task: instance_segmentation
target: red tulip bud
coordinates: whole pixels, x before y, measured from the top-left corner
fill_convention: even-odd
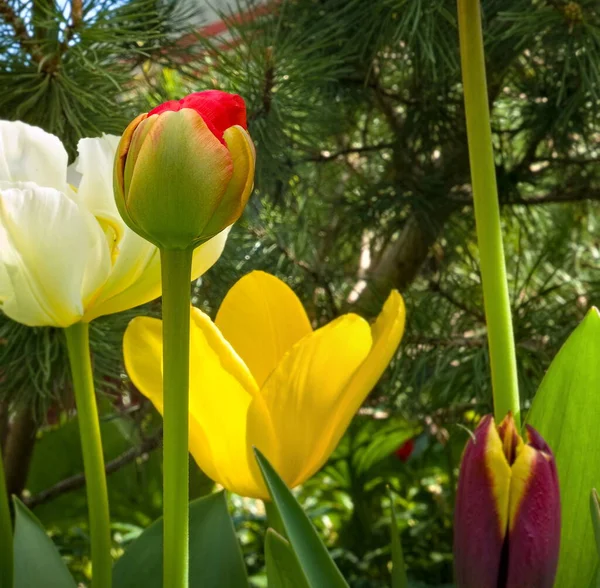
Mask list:
[[[125,130],[118,148],[115,164],[115,198],[121,215],[130,228],[159,247],[174,249],[182,249],[201,244],[235,222],[242,213],[253,187],[255,155],[254,147],[246,129],[246,111],[243,99],[236,95],[218,91],[206,91],[192,94],[179,101],[169,101],[136,118]]]

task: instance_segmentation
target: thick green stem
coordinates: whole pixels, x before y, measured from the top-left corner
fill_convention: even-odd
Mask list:
[[[13,588],[13,547],[12,526],[9,506],[8,497],[1,451],[0,452],[0,588]]]
[[[92,568],[93,577],[92,588],[110,588],[112,575],[111,540],[107,485],[97,406],[96,401],[89,347],[89,327],[87,323],[77,323],[65,329],[66,338],[75,394],[85,475],[91,542]]]
[[[189,464],[188,460],[189,398],[190,292],[192,249],[182,250],[161,250],[162,278],[163,350],[163,510],[164,532],[163,567],[163,585],[172,588],[188,588],[189,532]]]
[[[501,229],[499,203],[496,183],[494,158],[491,133],[480,8],[480,0],[458,0],[460,47],[471,174],[478,243],[480,252],[480,260],[493,388],[495,417],[498,422],[511,410],[518,426],[520,422],[520,411],[515,350]]]

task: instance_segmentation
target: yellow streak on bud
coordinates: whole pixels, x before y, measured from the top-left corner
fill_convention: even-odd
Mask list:
[[[509,516],[509,530],[513,529],[520,506],[527,489],[529,481],[532,475],[536,459],[537,449],[525,444],[520,437],[520,442],[517,448],[517,457],[511,469],[510,493]]]
[[[485,458],[489,474],[491,478],[493,495],[495,499],[497,514],[501,531],[505,536],[508,526],[509,498],[511,479],[511,468],[507,460],[504,450],[503,442],[492,419],[488,428],[486,440],[486,454]]]

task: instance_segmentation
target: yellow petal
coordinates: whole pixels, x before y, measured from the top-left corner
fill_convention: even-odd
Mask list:
[[[324,462],[333,451],[356,413],[387,367],[394,355],[404,332],[405,320],[405,308],[403,300],[400,294],[394,290],[390,294],[381,312],[372,328],[373,345],[367,358],[356,372],[341,396],[337,410],[331,416],[323,435],[327,445],[322,462],[315,464],[313,470],[305,473],[305,477],[309,477],[322,466]]]
[[[192,309],[190,348],[190,450],[197,463],[207,475],[230,490],[247,496],[266,497],[267,493],[252,454],[252,446],[257,446],[272,459],[276,459],[273,432],[268,413],[258,394],[258,389],[249,371],[205,314],[196,309]],[[162,354],[162,324],[159,320],[139,317],[133,320],[125,333],[124,346],[126,368],[132,380],[141,392],[149,398],[161,413],[163,409],[162,376],[161,362]],[[248,414],[251,403],[254,422],[248,427]],[[258,403],[252,400],[258,396]]]
[[[274,276],[260,271],[254,271],[239,280],[228,292],[218,312],[215,323],[225,338],[233,347],[251,371],[260,388],[269,375],[275,368],[285,353],[297,342],[312,331],[310,323],[302,305],[292,290],[283,282]]]
[[[315,463],[322,463],[328,458],[327,448],[323,434],[339,409],[341,397],[356,370],[368,355],[372,342],[369,324],[357,315],[349,314],[341,317],[302,339],[283,358],[261,391],[266,402],[274,427],[280,453],[280,464],[272,464],[289,486],[293,487],[306,479],[305,471],[314,470]]]

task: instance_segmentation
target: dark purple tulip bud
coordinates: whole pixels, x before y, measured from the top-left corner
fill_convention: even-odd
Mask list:
[[[540,435],[528,425],[523,439],[518,433],[510,413],[497,427],[491,414],[483,418],[466,446],[461,464],[455,512],[454,531],[454,551],[457,588],[552,588],[557,568],[560,537],[560,501],[557,471],[552,452]]]

